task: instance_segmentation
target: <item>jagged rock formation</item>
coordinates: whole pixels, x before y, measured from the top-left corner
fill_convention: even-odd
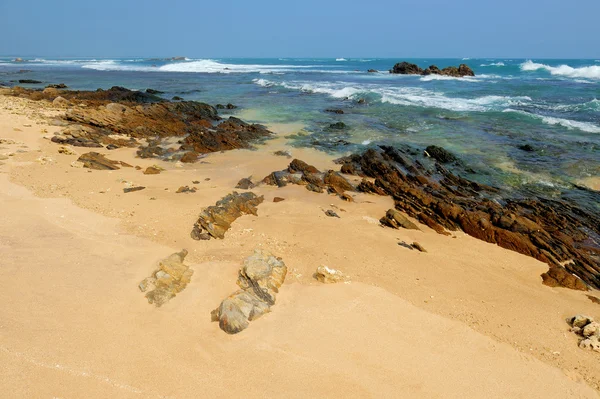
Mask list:
[[[209,239],[210,237],[223,239],[225,233],[236,219],[245,214],[257,215],[257,206],[265,200],[263,196],[258,197],[253,192],[246,192],[241,194],[233,192],[217,202],[215,206],[210,206],[202,211],[191,233],[191,237],[196,240]]]
[[[265,251],[256,250],[253,255],[247,258],[239,272],[237,283],[241,289],[232,294],[221,303],[218,308],[211,312],[211,321],[218,321],[221,329],[229,334],[236,334],[248,327],[249,323],[268,312],[275,303],[278,291],[285,279],[288,269],[282,260]]]
[[[397,229],[402,228],[408,229],[421,230],[417,226],[406,217],[402,213],[395,209],[389,209],[384,217],[380,218],[380,224]]]
[[[194,271],[190,269],[183,262],[188,253],[184,248],[181,252],[175,253],[159,262],[159,268],[152,273],[150,277],[144,279],[139,285],[140,290],[146,293],[146,298],[150,304],[155,304],[158,308],[174,297],[185,288],[190,281]]]
[[[406,62],[402,62],[394,65],[394,66],[389,72],[393,74],[428,75],[434,74],[439,75],[455,77],[475,76],[475,75],[471,68],[464,64],[459,65],[459,67],[451,66],[444,68],[440,70],[436,65],[432,65],[424,70],[415,64]]]
[[[580,348],[592,350],[596,352],[600,352],[600,323],[594,321],[594,319],[588,316],[582,315],[577,315],[566,320],[571,327],[570,331],[582,337],[578,344]]]
[[[55,136],[52,140],[57,143],[88,147],[101,147],[110,145],[114,148],[139,146],[138,139],[150,139],[152,143],[141,149],[139,155],[145,157],[167,156],[179,160],[185,153],[188,162],[198,160],[200,154],[240,148],[250,148],[252,141],[268,137],[272,134],[264,126],[256,124],[248,124],[234,117],[222,122],[215,108],[207,104],[193,101],[185,101],[171,102],[148,92],[133,91],[120,87],[114,87],[108,90],[86,91],[73,91],[48,88],[38,91],[17,87],[9,90],[8,94],[31,99],[53,101],[60,96],[57,106],[62,108],[69,107],[64,118],[72,124]],[[184,137],[179,149],[171,150],[161,147],[161,140],[168,137]],[[123,138],[114,138],[120,134]]]
[[[600,217],[565,200],[538,198],[514,198],[498,189],[465,179],[450,172],[437,161],[434,165],[434,170],[430,170],[418,160],[412,160],[411,153],[389,146],[382,146],[380,151],[370,149],[361,155],[354,155],[337,160],[345,173],[374,178],[374,182],[364,180],[356,189],[363,192],[389,195],[394,198],[396,209],[406,213],[443,235],[459,229],[474,237],[535,258],[550,265],[550,270],[542,275],[544,284],[582,290],[587,290],[586,283],[600,289],[600,250],[592,237],[600,237]],[[385,217],[384,224],[393,224],[392,218]]]
[[[111,160],[107,158],[102,154],[95,152],[90,152],[81,155],[76,161],[83,163],[83,167],[86,168],[98,170],[115,170],[120,169],[120,166],[129,167],[133,167],[125,162]]]
[[[291,184],[304,185],[308,190],[321,193],[327,190],[328,192],[343,196],[345,191],[356,191],[356,188],[346,179],[338,173],[332,170],[322,173],[315,167],[295,158],[290,164],[286,170],[273,172],[262,180],[263,184],[274,185],[281,187]]]

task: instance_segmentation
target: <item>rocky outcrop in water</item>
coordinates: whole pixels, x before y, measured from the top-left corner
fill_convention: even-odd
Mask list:
[[[159,262],[159,267],[152,273],[150,277],[144,279],[139,285],[140,290],[146,293],[146,297],[149,303],[160,307],[174,297],[185,288],[190,281],[194,271],[190,269],[183,262],[188,253],[185,249],[180,252],[173,254]]]
[[[535,258],[550,265],[550,270],[542,276],[544,284],[582,290],[586,290],[588,285],[600,289],[600,250],[597,243],[600,236],[600,217],[566,200],[542,198],[513,198],[510,193],[466,179],[452,173],[438,162],[433,162],[433,169],[426,167],[419,159],[414,160],[412,152],[389,146],[381,146],[381,150],[370,149],[361,155],[354,155],[338,160],[344,172],[374,179],[374,181],[364,180],[356,189],[364,192],[390,195],[394,199],[396,209],[405,213],[440,233],[448,235],[448,231],[461,230],[474,237]],[[384,220],[384,225],[398,223],[389,214]]]
[[[211,312],[212,321],[218,321],[221,329],[229,334],[236,334],[247,328],[250,322],[269,312],[276,300],[276,295],[284,282],[288,269],[282,260],[265,251],[256,250],[254,254],[247,258],[239,272],[237,283],[241,289],[232,294],[221,303],[218,308]]]
[[[439,69],[436,65],[432,65],[424,70],[418,66],[418,65],[406,62],[401,62],[394,65],[394,66],[389,72],[393,74],[416,75],[432,75],[432,74],[445,76],[456,77],[475,76],[473,70],[465,64],[459,65],[459,67],[451,66],[441,69]]]
[[[204,240],[212,238],[216,238],[223,239],[225,233],[236,219],[246,214],[257,215],[257,206],[265,200],[263,196],[258,197],[254,193],[250,192],[241,193],[233,192],[217,202],[215,206],[210,206],[201,212],[197,221],[191,233],[191,237],[196,240]]]

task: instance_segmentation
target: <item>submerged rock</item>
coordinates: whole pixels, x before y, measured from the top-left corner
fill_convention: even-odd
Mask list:
[[[257,206],[265,200],[263,196],[257,197],[253,192],[246,192],[241,194],[233,192],[217,202],[215,206],[210,206],[201,212],[197,221],[194,226],[191,235],[192,238],[197,240],[202,239],[201,235],[205,232],[214,238],[223,239],[225,233],[236,219],[246,214],[257,215]]]
[[[286,277],[287,268],[284,262],[267,251],[255,250],[254,254],[247,258],[239,272],[237,283],[241,289],[232,294],[221,303],[218,308],[211,312],[211,321],[219,321],[219,327],[228,334],[236,334],[247,328],[250,322],[269,312],[271,307],[275,304],[277,294]]]
[[[183,262],[188,253],[184,248],[181,252],[175,253],[159,262],[159,267],[152,273],[150,277],[144,279],[139,285],[140,290],[146,293],[146,297],[149,303],[160,307],[174,297],[185,288],[190,281],[194,271],[190,269]]]

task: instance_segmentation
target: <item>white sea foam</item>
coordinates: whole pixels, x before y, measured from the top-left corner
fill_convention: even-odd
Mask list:
[[[528,60],[520,65],[521,71],[530,71],[545,70],[549,72],[553,75],[564,76],[572,78],[579,78],[596,79],[600,80],[600,66],[587,66],[576,68],[574,68],[568,65],[561,65],[556,67],[544,64],[536,63],[530,60]]]
[[[479,66],[484,67],[489,67],[494,66],[498,67],[505,66],[504,62],[498,62],[494,63],[486,64],[482,64]]]
[[[430,75],[424,76],[420,78],[420,80],[425,82],[429,81],[440,80],[453,80],[471,82],[478,82],[478,79],[475,77],[455,77],[442,75],[432,74]]]
[[[336,61],[341,62],[347,61],[347,59],[343,58],[336,58]]]
[[[522,115],[526,115],[535,119],[541,120],[544,123],[551,125],[558,125],[566,128],[569,130],[577,129],[585,132],[592,133],[600,133],[600,127],[592,123],[586,122],[577,121],[566,119],[535,114],[519,110],[507,109],[503,112],[511,112],[518,113]]]
[[[361,144],[366,146],[367,145],[371,144],[372,141],[370,140],[364,140]]]
[[[344,82],[309,82],[305,81],[277,82],[264,79],[255,79],[253,83],[265,87],[277,86],[293,90],[297,90],[308,93],[315,93],[326,94],[334,98],[350,98],[357,99],[368,95],[377,96],[381,102],[399,105],[432,108],[438,108],[460,112],[465,111],[476,111],[483,112],[491,110],[502,110],[510,106],[525,105],[532,101],[530,97],[485,96],[471,99],[447,97],[443,93],[417,87],[402,86],[398,87],[392,87],[375,84],[360,84]]]

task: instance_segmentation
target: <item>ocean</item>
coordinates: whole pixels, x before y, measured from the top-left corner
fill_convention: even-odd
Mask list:
[[[464,177],[512,191],[518,196],[539,195],[556,198],[568,196],[592,209],[600,210],[596,196],[580,189],[582,179],[600,176],[600,60],[454,59],[307,58],[245,59],[167,59],[145,58],[110,59],[60,59],[38,58],[16,63],[12,58],[0,58],[0,84],[17,85],[18,79],[35,79],[44,83],[22,85],[31,88],[42,88],[51,83],[65,83],[70,89],[89,90],[119,86],[140,90],[150,88],[164,92],[161,96],[168,99],[177,96],[189,100],[236,105],[238,109],[221,112],[259,123],[302,123],[305,128],[289,138],[292,146],[311,146],[334,154],[346,154],[382,144],[408,146],[420,150],[431,144],[444,147],[462,159],[470,171]],[[476,77],[453,78],[434,75],[426,76],[393,75],[387,72],[395,63],[406,60],[425,68],[432,64],[443,67],[465,63],[474,70]],[[329,129],[329,124],[344,122],[344,129]],[[344,114],[329,113],[326,109],[342,109]]]

